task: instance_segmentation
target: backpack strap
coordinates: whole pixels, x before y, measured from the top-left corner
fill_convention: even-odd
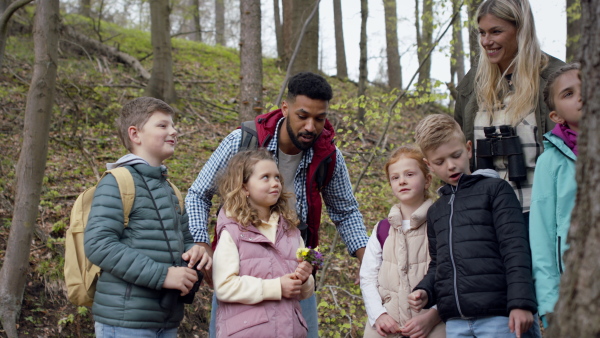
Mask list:
[[[391,226],[389,221],[386,217],[378,223],[377,230],[377,238],[382,248],[389,234],[389,230]]]
[[[119,167],[117,168],[105,171],[101,179],[109,173],[113,175],[117,182],[119,189],[123,205],[124,221],[124,227],[128,227],[129,218],[133,205],[135,198],[135,186],[132,174],[127,168],[123,167]]]
[[[184,209],[185,205],[185,202],[180,191],[171,181],[167,179],[167,181],[170,185],[174,192],[178,200],[180,209],[180,213],[183,214]]]
[[[255,121],[251,120],[252,121],[246,121],[241,123],[242,136],[240,141],[239,150],[240,151],[251,149],[256,149],[258,144],[258,135],[256,127]]]

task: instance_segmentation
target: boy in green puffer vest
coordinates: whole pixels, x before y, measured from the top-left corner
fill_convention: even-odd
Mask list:
[[[90,262],[100,267],[102,271],[97,283],[92,310],[94,316],[96,336],[101,337],[143,336],[162,337],[177,337],[177,330],[184,313],[183,297],[189,293],[200,276],[194,269],[210,268],[212,261],[203,248],[194,243],[188,229],[188,216],[179,203],[175,192],[167,180],[167,170],[162,162],[173,155],[177,139],[177,133],[172,119],[173,109],[163,101],[147,97],[142,97],[125,104],[117,121],[118,136],[130,153],[107,165],[108,170],[123,166],[131,172],[135,187],[135,198],[127,226],[124,226],[123,206],[117,182],[113,175],[106,175],[96,187],[84,238],[85,253]]]

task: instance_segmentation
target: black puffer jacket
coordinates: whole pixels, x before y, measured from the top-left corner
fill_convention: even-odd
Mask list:
[[[446,185],[440,189],[441,198],[429,208],[427,220],[429,244],[431,259],[428,273],[415,289],[424,289],[430,298],[427,307],[437,304],[440,317],[445,321],[451,318],[491,316],[508,316],[511,309],[519,308],[537,313],[537,308],[532,279],[531,260],[527,231],[519,202],[510,185],[504,180],[477,175],[463,175],[456,186]]]

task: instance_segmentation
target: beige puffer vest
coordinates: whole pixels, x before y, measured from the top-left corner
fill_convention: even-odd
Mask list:
[[[416,313],[410,310],[407,297],[423,278],[427,272],[430,260],[427,234],[426,217],[428,208],[432,205],[433,201],[428,199],[410,216],[410,228],[405,234],[402,230],[402,223],[403,217],[399,205],[392,206],[388,218],[390,225],[389,235],[384,244],[382,255],[383,260],[378,277],[380,295],[388,314],[402,326],[410,319],[415,316],[424,314],[427,310]],[[431,333],[438,332],[440,328],[436,327]],[[439,326],[444,324],[440,322]]]

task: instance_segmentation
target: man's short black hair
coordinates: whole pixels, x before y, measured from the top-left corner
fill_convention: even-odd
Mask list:
[[[311,99],[316,100],[330,101],[333,95],[331,86],[329,84],[322,76],[311,72],[301,72],[291,77],[288,83],[288,89],[287,100],[293,102],[298,95],[304,95]]]

